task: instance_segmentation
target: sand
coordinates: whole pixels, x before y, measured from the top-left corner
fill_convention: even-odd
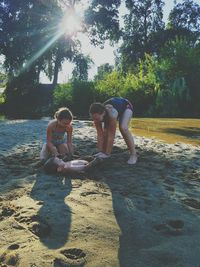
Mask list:
[[[135,137],[139,159],[137,164],[133,166],[127,165],[128,153],[124,141],[117,131],[112,157],[99,165],[86,175],[63,176],[57,175],[46,175],[41,167],[37,165],[42,144],[45,139],[45,132],[48,119],[41,120],[26,120],[0,121],[0,203],[1,207],[0,216],[0,266],[59,267],[63,266],[106,267],[167,267],[200,267],[200,148],[182,143],[166,144],[159,140],[142,137]],[[90,155],[96,151],[95,144],[95,131],[90,122],[82,121],[74,121],[74,142],[80,155]]]

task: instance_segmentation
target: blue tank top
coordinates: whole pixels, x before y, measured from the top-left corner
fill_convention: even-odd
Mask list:
[[[127,108],[129,105],[129,108],[133,106],[132,105],[127,99],[120,97],[115,97],[111,98],[104,102],[104,105],[111,104],[118,112],[118,117],[120,117],[124,112]]]
[[[52,143],[56,146],[57,146],[61,144],[65,143],[66,137],[66,131],[61,132],[57,131],[57,123],[55,129],[53,129],[52,134]]]
[[[52,134],[52,142],[55,146],[65,143],[66,136],[64,131],[64,134],[63,132],[59,132],[53,131]]]

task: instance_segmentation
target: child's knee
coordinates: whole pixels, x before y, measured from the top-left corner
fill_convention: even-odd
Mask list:
[[[40,160],[44,160],[48,159],[49,155],[48,148],[47,149],[47,144],[45,144],[47,143],[43,144],[40,154]]]
[[[121,125],[120,127],[119,125],[120,132],[123,134],[128,134],[129,131],[128,126]]]

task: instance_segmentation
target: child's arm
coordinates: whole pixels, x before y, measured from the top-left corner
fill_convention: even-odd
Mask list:
[[[48,149],[52,156],[57,156],[59,154],[55,146],[53,145],[52,140],[52,132],[54,124],[52,123],[50,123],[47,128],[47,145]]]
[[[105,131],[105,143],[106,141],[103,152],[108,155],[110,155],[112,151],[115,135],[116,132],[117,122],[118,113],[116,109],[112,107],[106,107],[108,113],[109,119],[108,124]]]
[[[97,131],[97,147],[99,151],[102,151],[103,150],[104,142],[104,131],[102,127],[102,123],[100,122],[94,122],[95,127]]]
[[[73,155],[74,151],[73,150],[72,138],[73,128],[71,124],[69,125],[68,125],[66,129],[67,135],[67,145],[69,150],[69,154],[72,155]]]

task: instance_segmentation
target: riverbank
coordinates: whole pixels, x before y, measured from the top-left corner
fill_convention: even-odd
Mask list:
[[[1,169],[0,178],[1,204],[2,208],[0,219],[1,246],[0,251],[0,264],[4,266],[29,266],[48,267],[53,266],[118,267],[147,267],[164,266],[173,267],[178,266],[189,267],[198,266],[200,261],[200,203],[199,199],[200,187],[200,147],[182,143],[168,144],[155,139],[140,137],[135,138],[139,159],[137,164],[133,166],[127,165],[128,153],[123,140],[118,131],[112,157],[86,175],[70,177],[46,175],[37,164],[39,157],[39,152],[45,137],[47,120],[15,120],[15,121],[0,121],[0,163]],[[80,155],[89,155],[95,152],[95,131],[90,122],[74,121],[74,142]]]
[[[200,146],[200,119],[188,118],[133,118],[131,122],[132,129],[134,133],[138,136],[143,136],[151,138],[153,137],[159,139],[164,141],[162,142],[174,144],[180,142],[197,146]]]

